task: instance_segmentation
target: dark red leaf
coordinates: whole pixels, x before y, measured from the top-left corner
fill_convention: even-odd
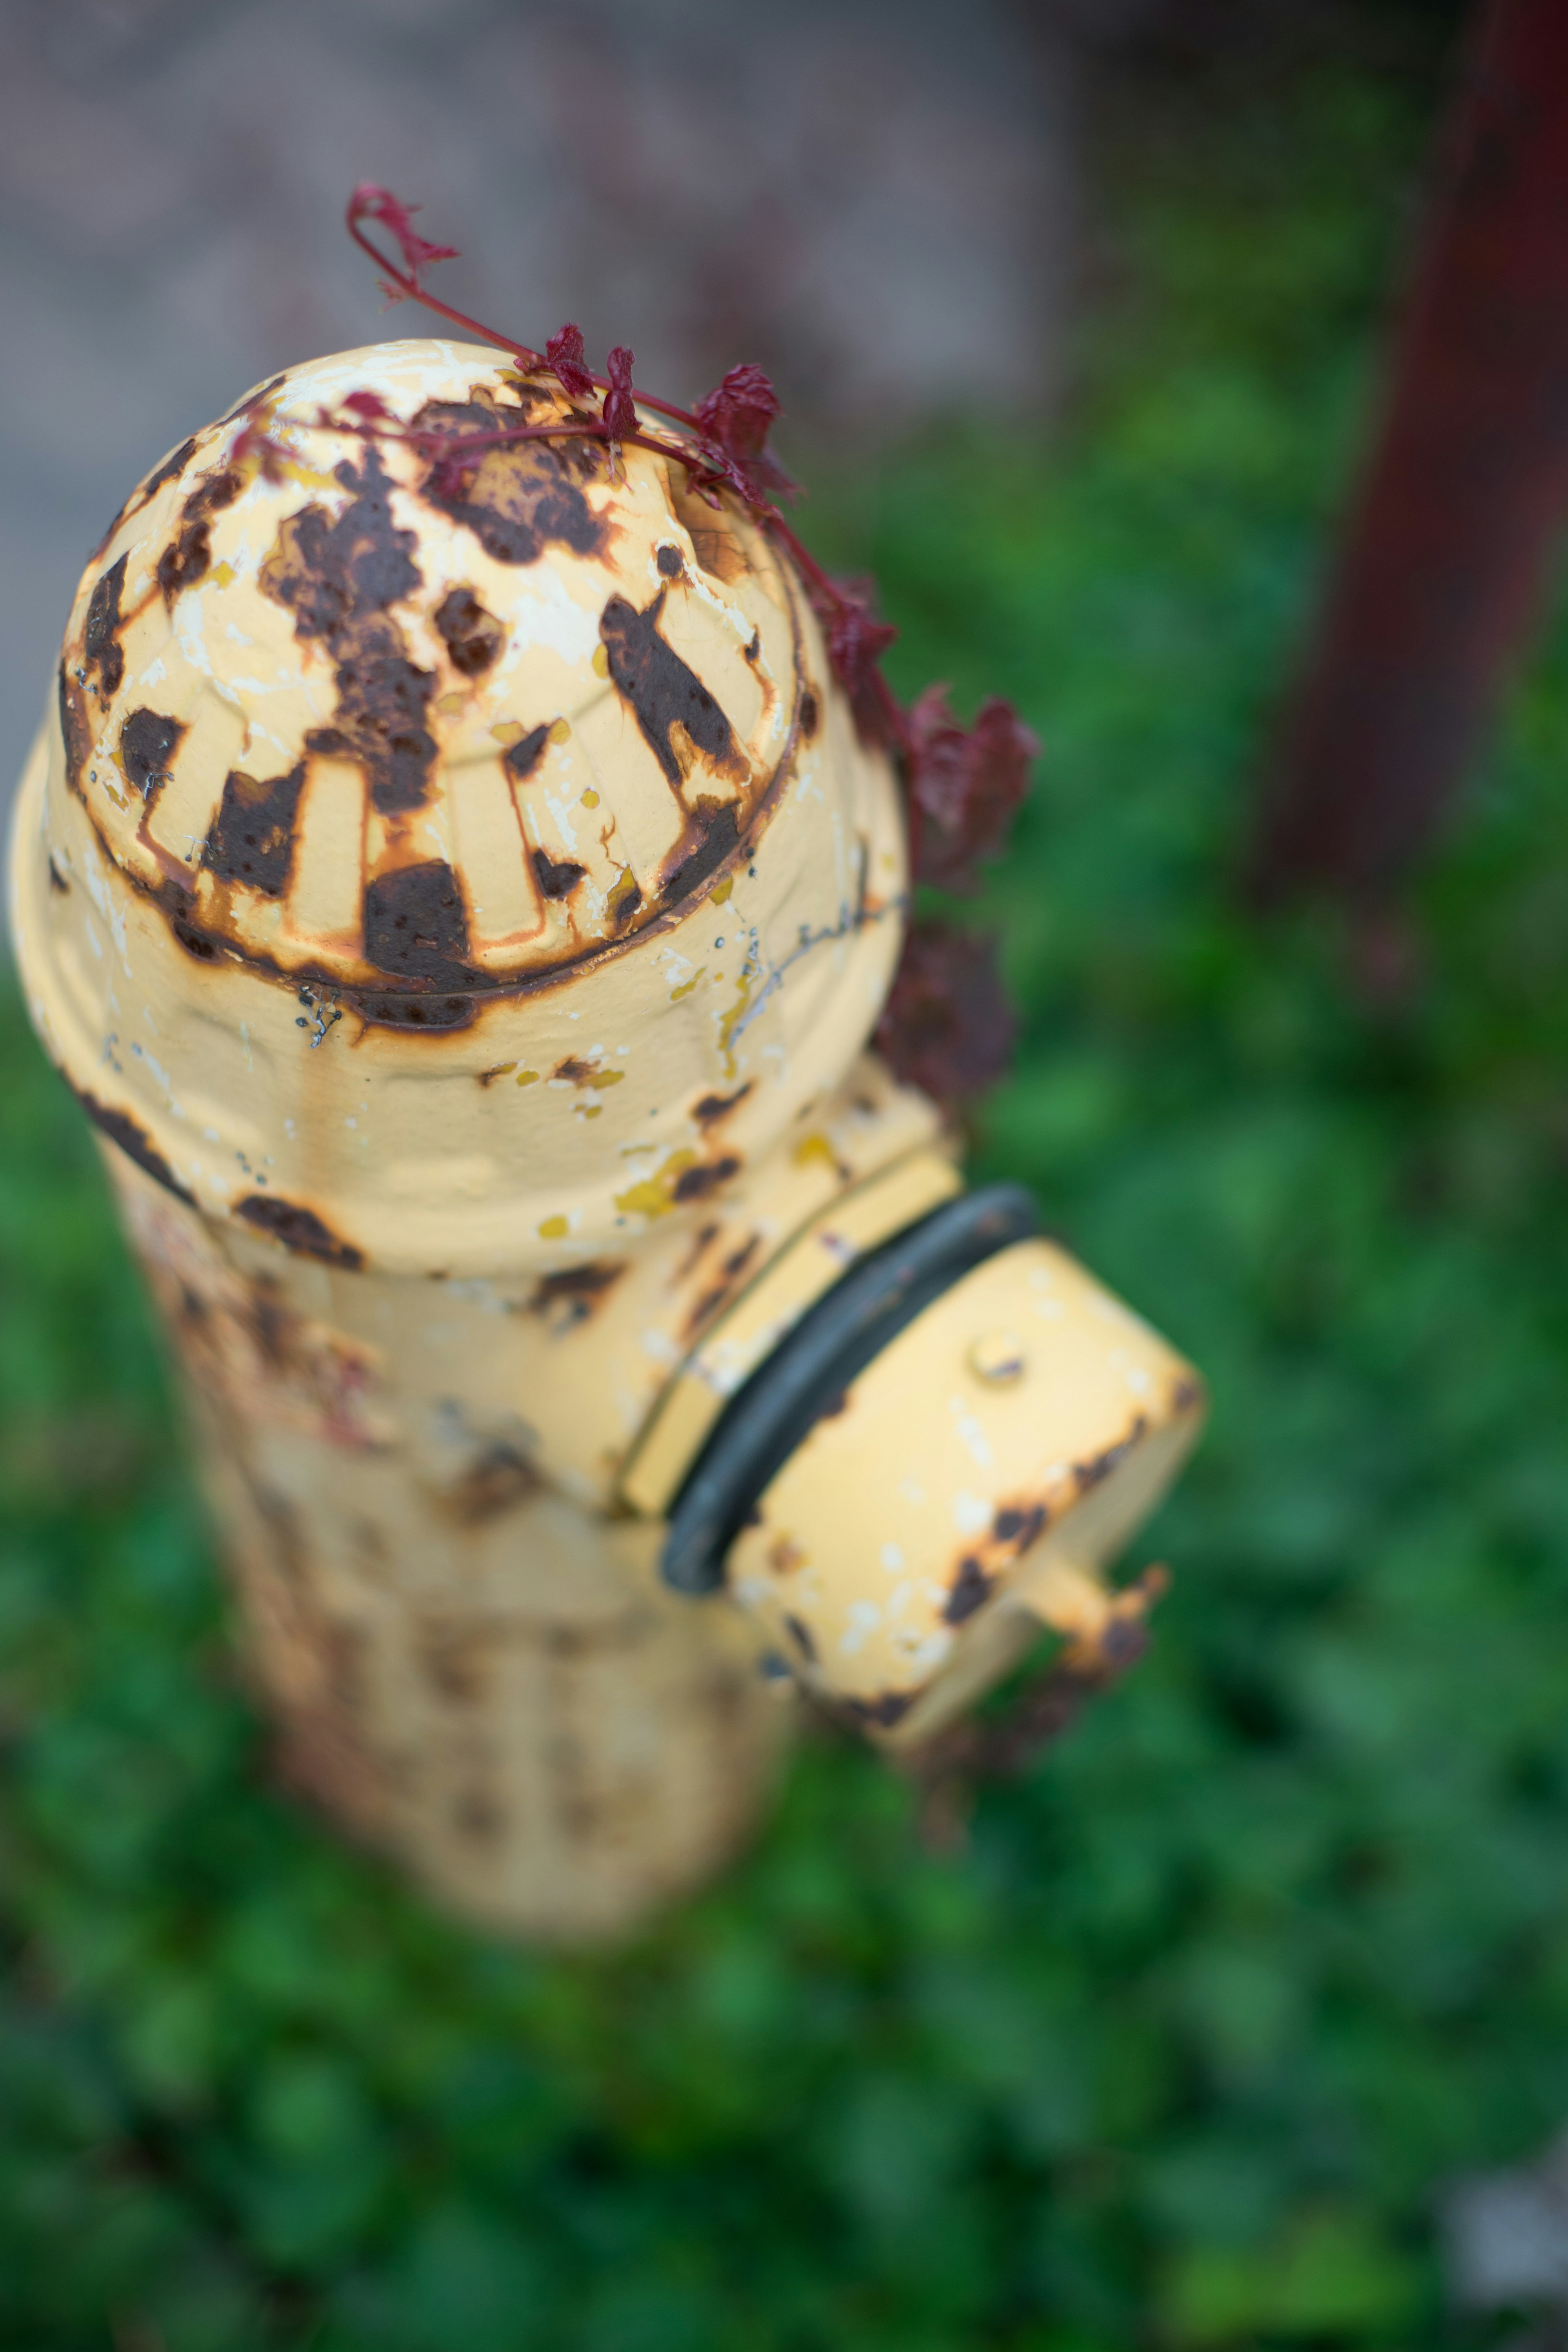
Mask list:
[[[546,362],[572,398],[587,398],[595,390],[593,377],[586,365],[583,334],[577,324],[567,322],[546,344]]]
[[[1040,744],[1007,702],[994,697],[983,704],[967,730],[952,713],[946,686],[933,686],[921,694],[910,710],[908,768],[917,880],[956,890],[970,890],[977,885],[976,864],[999,851],[1009,821],[1027,791],[1029,768]]]
[[[389,230],[397,244],[409,277],[417,284],[420,270],[431,263],[458,257],[458,249],[433,244],[421,236],[413,227],[411,215],[420,207],[405,205],[387,189],[367,182],[356,187],[350,201],[348,216],[351,228],[367,218],[378,221]],[[406,299],[402,289],[388,289],[399,299]]]
[[[878,668],[881,655],[899,635],[896,628],[874,618],[871,583],[836,581],[813,593],[812,601],[826,631],[829,663],[849,698],[862,738],[876,742],[892,741],[897,729],[897,709]]]
[[[769,428],[781,411],[773,386],[763,370],[752,363],[742,363],[729,369],[719,386],[697,403],[693,414],[702,434],[735,458],[748,460],[762,457]]]
[[[873,1043],[898,1077],[949,1105],[973,1097],[994,1083],[1006,1070],[1014,1042],[1016,1021],[996,970],[993,942],[987,936],[957,930],[937,922],[922,921],[912,926]]]
[[[603,410],[605,425],[612,436],[619,438],[638,429],[632,387],[634,354],[628,347],[617,346],[609,351],[606,366],[610,387],[605,397]]]
[[[768,492],[794,493],[795,487],[764,447],[769,428],[781,411],[773,385],[763,370],[751,362],[731,367],[719,386],[698,403],[693,413],[698,428],[711,449],[723,454],[739,475],[742,495],[754,505]]]

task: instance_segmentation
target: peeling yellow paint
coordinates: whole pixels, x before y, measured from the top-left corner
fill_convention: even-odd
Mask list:
[[[792,1152],[792,1160],[796,1167],[805,1168],[817,1162],[836,1171],[837,1165],[837,1158],[828,1139],[818,1130],[811,1132],[797,1142]]]
[[[564,1239],[570,1231],[569,1219],[564,1214],[557,1214],[544,1220],[539,1224],[538,1231],[541,1237],[546,1240]]]
[[[681,1175],[697,1161],[698,1154],[693,1149],[684,1149],[670,1155],[658,1171],[616,1196],[616,1207],[626,1213],[638,1214],[651,1219],[667,1214],[676,1206],[676,1189]]]
[[[670,992],[670,1003],[679,1002],[690,994],[705,973],[706,966],[699,968],[690,980],[679,986]]]
[[[720,1049],[723,1056],[726,1078],[732,1078],[738,1074],[733,1045],[734,1034],[746,1010],[752,993],[752,977],[749,971],[743,971],[739,984],[735,1002],[721,1023],[719,1038]]]

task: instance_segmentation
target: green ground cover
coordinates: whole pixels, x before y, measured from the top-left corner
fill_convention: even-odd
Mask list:
[[[877,568],[904,636],[900,679],[1013,693],[1049,744],[1040,787],[989,899],[1026,1020],[1016,1073],[986,1112],[980,1161],[1036,1186],[1053,1226],[1205,1366],[1216,1401],[1205,1452],[1139,1552],[1176,1569],[1151,1658],[1024,1782],[984,1793],[966,1854],[925,1855],[900,1782],[848,1745],[808,1745],[761,1848],[726,1884],[619,1956],[571,1961],[512,1955],[445,1926],[268,1791],[261,1733],[237,1689],[209,1550],[182,1476],[156,1353],[74,1108],[36,1056],[12,995],[0,1025],[0,2343],[47,2352],[1131,2352],[1138,2347],[1405,2347],[1472,2339],[1443,2319],[1431,2217],[1435,2189],[1457,2170],[1530,2151],[1568,2116],[1568,1232],[1560,1200],[1568,1131],[1568,633],[1546,645],[1418,908],[1415,983],[1380,1010],[1356,997],[1329,925],[1246,926],[1230,894],[1262,722],[1314,583],[1427,98],[1374,68],[1300,75],[1142,160],[1075,422],[1048,453],[967,431],[817,504],[817,540]]]

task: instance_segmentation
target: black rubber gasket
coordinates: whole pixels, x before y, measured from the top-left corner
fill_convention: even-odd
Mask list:
[[[695,1596],[723,1583],[726,1554],[767,1486],[819,1419],[835,1406],[849,1384],[909,1324],[974,1266],[1039,1229],[1035,1202],[1022,1187],[998,1183],[945,1202],[861,1258],[804,1315],[726,1405],[692,1465],[673,1505],[659,1568],[663,1580],[676,1591]]]

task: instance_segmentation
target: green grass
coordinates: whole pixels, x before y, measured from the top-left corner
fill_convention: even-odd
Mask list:
[[[985,1792],[966,1855],[923,1854],[901,1783],[847,1745],[805,1748],[768,1837],[730,1881],[620,1956],[570,1962],[510,1954],[446,1926],[268,1791],[261,1733],[237,1692],[210,1554],[183,1476],[155,1353],[78,1118],[7,1004],[0,1046],[0,2342],[31,2352],[1133,2352],[1142,2347],[1413,2347],[1443,2338],[1433,2194],[1454,2171],[1529,2151],[1568,2116],[1568,631],[1556,629],[1418,902],[1418,982],[1383,1011],[1357,999],[1330,923],[1248,928],[1233,906],[1263,726],[1311,597],[1421,127],[1419,104],[1370,69],[1300,79],[1144,165],[1117,234],[1121,293],[1095,338],[1073,426],[1049,452],[975,430],[942,438],[818,506],[818,540],[880,572],[904,683],[1013,692],[1048,744],[1040,787],[991,897],[1026,1022],[1016,1072],[985,1114],[979,1164],[1033,1183],[1054,1227],[1206,1369],[1215,1397],[1211,1437],[1139,1555],[1176,1570],[1151,1658],[1023,1783]]]

